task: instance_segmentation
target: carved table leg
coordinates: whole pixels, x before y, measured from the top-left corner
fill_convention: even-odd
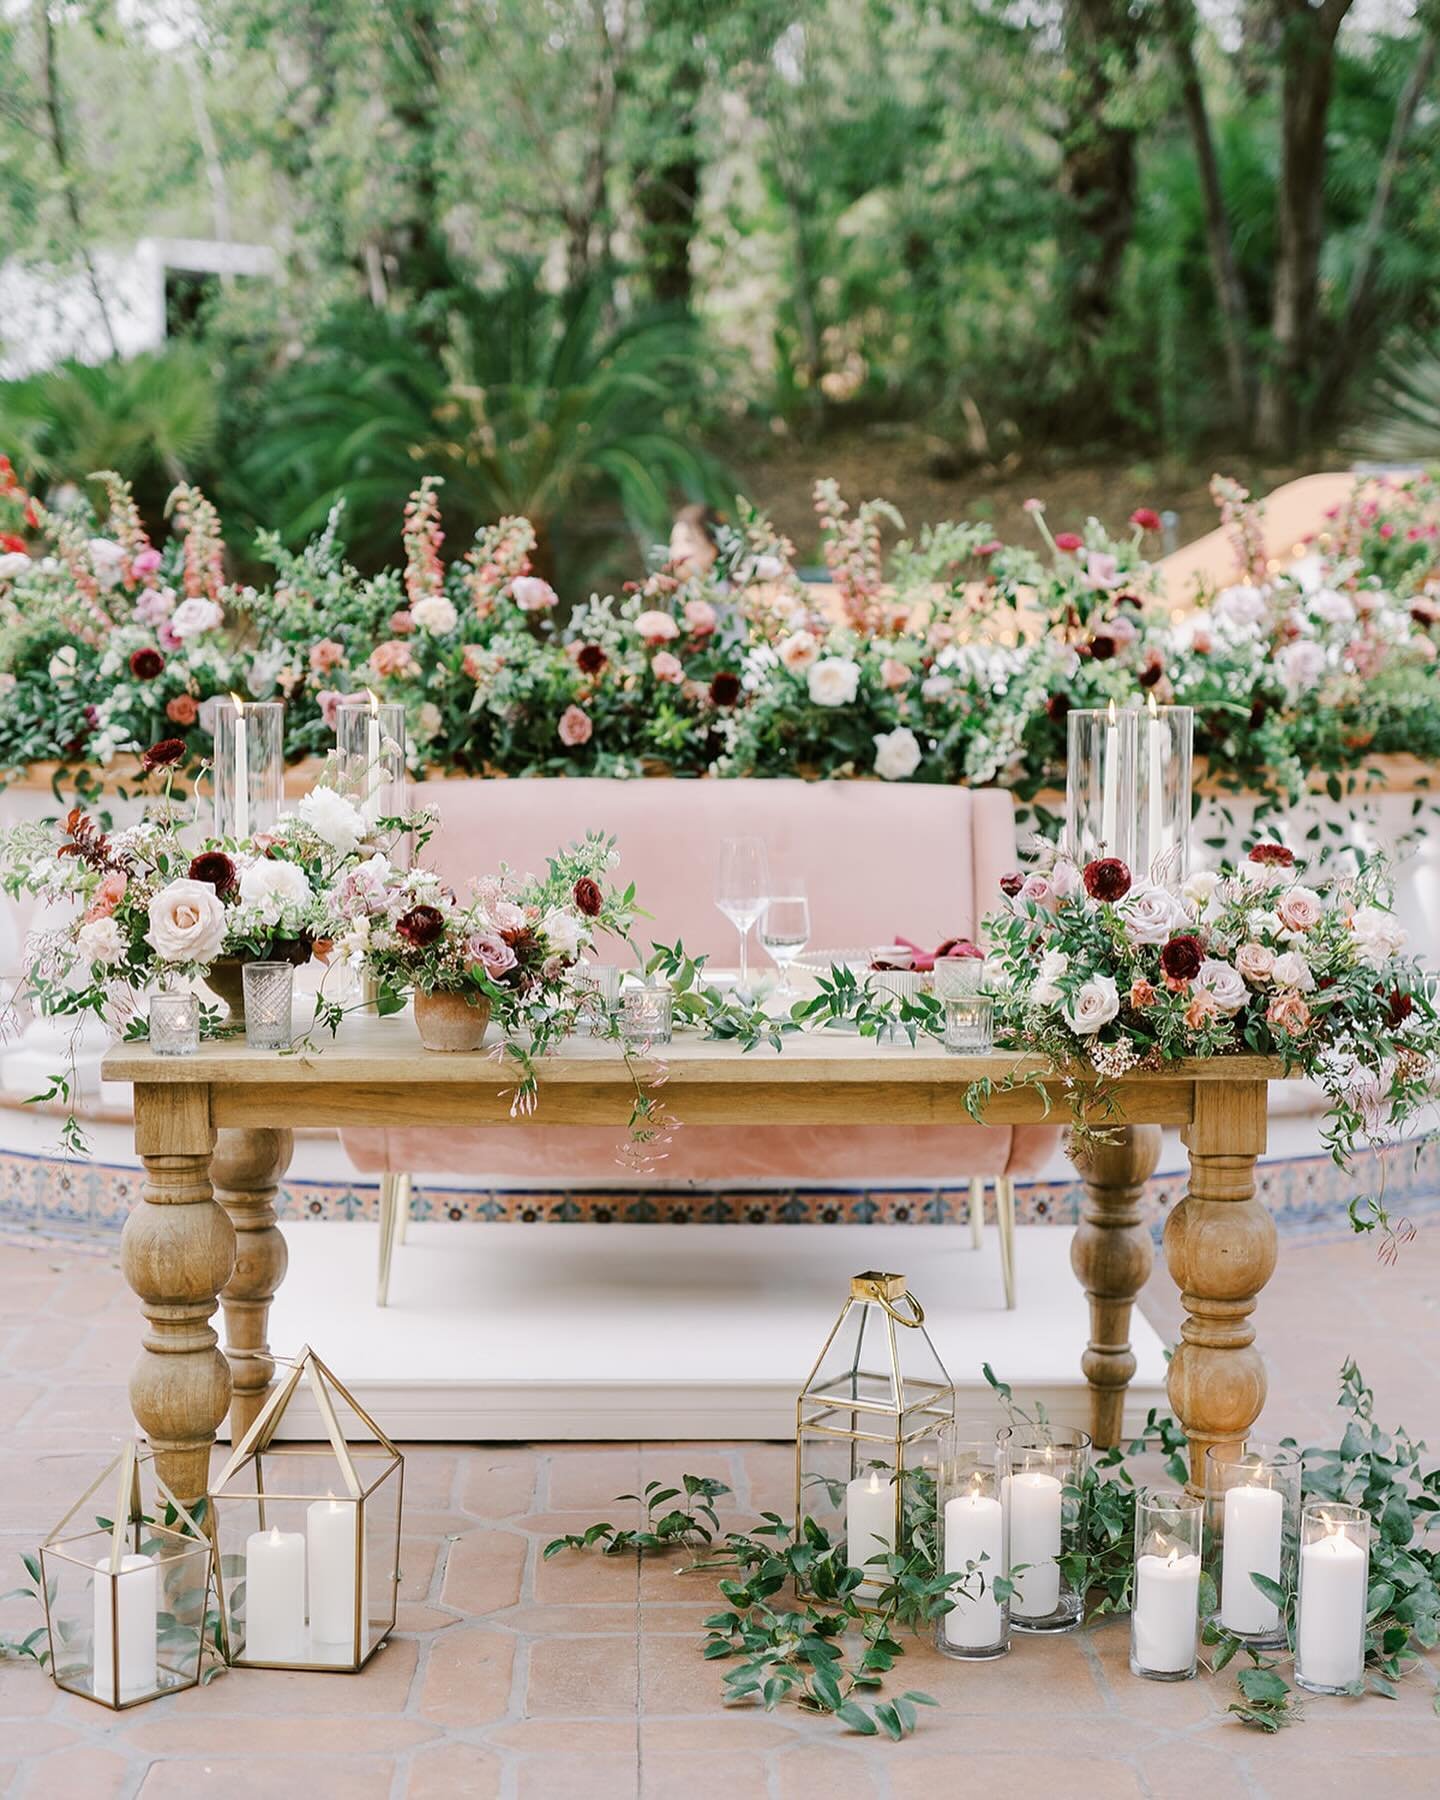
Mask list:
[[[1153,1247],[1140,1207],[1144,1186],[1157,1165],[1163,1137],[1159,1125],[1133,1125],[1118,1131],[1115,1141],[1087,1144],[1074,1158],[1087,1193],[1082,1218],[1071,1244],[1071,1262],[1090,1303],[1091,1333],[1081,1364],[1091,1391],[1091,1434],[1097,1447],[1109,1447],[1121,1441],[1126,1391],[1137,1367],[1129,1336],[1133,1304],[1153,1268]]]
[[[1255,1161],[1265,1144],[1267,1088],[1262,1082],[1197,1082],[1195,1118],[1181,1133],[1191,1158],[1188,1194],[1167,1221],[1164,1237],[1165,1254],[1187,1315],[1168,1376],[1169,1401],[1190,1439],[1191,1491],[1203,1492],[1205,1452],[1213,1444],[1233,1445],[1238,1452],[1265,1401],[1267,1372],[1254,1343],[1253,1313],[1258,1294],[1272,1274],[1276,1259],[1276,1231],[1271,1214],[1255,1193]]]
[[[135,1091],[135,1140],[146,1173],[143,1196],[128,1216],[122,1238],[122,1267],[148,1325],[129,1385],[133,1415],[155,1451],[158,1472],[182,1502],[196,1499],[207,1491],[212,1440],[230,1400],[230,1374],[210,1321],[234,1261],[235,1237],[229,1220],[213,1198],[208,1166],[214,1141],[207,1087],[138,1085]]]
[[[269,1307],[287,1269],[287,1246],[275,1220],[274,1199],[293,1152],[293,1134],[289,1130],[257,1128],[219,1130],[212,1165],[216,1197],[228,1214],[238,1238],[234,1271],[221,1296],[226,1328],[226,1352],[232,1377],[231,1426],[232,1442],[237,1442],[262,1408],[276,1369],[267,1340]]]

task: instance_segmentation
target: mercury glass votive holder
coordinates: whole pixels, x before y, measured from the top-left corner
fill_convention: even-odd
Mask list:
[[[1274,1598],[1257,1586],[1251,1576],[1258,1574],[1288,1591],[1293,1587],[1299,1528],[1302,1461],[1298,1448],[1251,1442],[1239,1455],[1233,1445],[1213,1445],[1206,1451],[1206,1491],[1212,1571],[1219,1597],[1218,1624],[1254,1648],[1284,1649],[1287,1639],[1283,1610]]]
[[[1348,1693],[1362,1681],[1364,1670],[1371,1526],[1370,1515],[1361,1507],[1326,1501],[1306,1505],[1301,1516],[1295,1654],[1295,1681],[1306,1692],[1332,1695]]]
[[[993,1582],[1008,1573],[1007,1520],[1002,1494],[993,1421],[960,1419],[940,1430],[937,1484],[938,1554],[944,1572],[954,1577],[947,1594],[953,1606],[936,1622],[936,1647],[943,1655],[962,1660],[990,1660],[1005,1654],[1010,1648],[1010,1603],[996,1594]]]
[[[942,1001],[965,998],[979,993],[986,985],[986,960],[982,957],[967,956],[937,958],[934,965],[934,984],[937,997]]]
[[[1130,1669],[1135,1676],[1173,1682],[1193,1677],[1197,1665],[1204,1500],[1199,1496],[1180,1491],[1141,1491],[1136,1502],[1134,1586],[1131,1615]]]
[[[673,1012],[673,991],[667,986],[646,986],[627,989],[621,998],[621,1033],[626,1044],[653,1044],[668,1045],[672,1038]]]
[[[1007,1520],[1010,1577],[1015,1586],[1009,1603],[1012,1629],[1045,1634],[1074,1630],[1080,1625],[1085,1597],[1062,1566],[1061,1559],[1082,1546],[1085,1520],[1085,1477],[1091,1446],[1090,1435],[1076,1428],[1009,1426],[997,1433],[997,1453]]]
[[[991,1049],[993,1040],[994,997],[986,994],[973,993],[945,999],[944,1047],[948,1053],[963,1055],[987,1054]]]
[[[153,1054],[168,1056],[185,1056],[197,1054],[199,1046],[199,1000],[194,993],[188,991],[159,992],[151,996],[149,1007],[149,1042]]]
[[[246,1043],[251,1048],[274,1051],[289,1050],[293,1040],[292,1025],[294,966],[287,962],[254,962],[243,965],[243,982]]]

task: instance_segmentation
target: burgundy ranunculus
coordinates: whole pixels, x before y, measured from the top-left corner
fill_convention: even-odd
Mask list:
[[[1267,841],[1256,845],[1248,852],[1248,860],[1255,864],[1293,867],[1295,863],[1295,855],[1289,848],[1280,843]]]
[[[1024,875],[1017,872],[1001,876],[999,884],[1001,891],[1008,897],[1016,897],[1024,886]]]
[[[138,680],[153,680],[163,672],[165,665],[165,660],[158,650],[150,647],[143,647],[134,651],[129,658],[129,667],[131,672]]]
[[[143,772],[150,773],[157,769],[172,766],[182,761],[186,754],[186,747],[183,739],[173,737],[158,741],[143,752],[140,761]]]
[[[1391,991],[1388,996],[1388,1022],[1391,1029],[1395,1029],[1415,1011],[1413,997],[1397,988]],[[1380,988],[1376,991],[1383,995],[1384,989]]]
[[[1092,860],[1083,870],[1083,884],[1090,897],[1102,902],[1111,903],[1118,901],[1129,891],[1132,881],[1131,872],[1121,859],[1111,857]]]
[[[1137,678],[1141,686],[1148,689],[1157,685],[1165,674],[1164,662],[1158,653],[1152,653],[1151,657],[1140,671]]]
[[[740,698],[741,690],[740,678],[732,672],[722,671],[714,676],[710,686],[710,698],[718,708],[732,708]]]
[[[1045,709],[1048,717],[1053,721],[1059,722],[1064,720],[1072,708],[1072,702],[1069,696],[1060,690],[1048,694],[1045,703]]]
[[[588,876],[579,878],[576,882],[573,891],[573,897],[577,908],[583,915],[593,918],[599,916],[603,907],[603,892],[597,881]]]
[[[1118,647],[1115,639],[1107,633],[1099,632],[1092,636],[1088,645],[1089,653],[1094,660],[1105,661],[1113,659],[1117,652]]]
[[[423,949],[436,942],[443,933],[445,925],[444,915],[436,908],[426,905],[417,905],[398,919],[395,928],[398,934],[414,948]]]
[[[576,666],[582,673],[592,676],[599,674],[606,666],[609,660],[606,651],[598,644],[588,643],[581,646],[576,654]]]
[[[1190,981],[1197,976],[1204,958],[1204,948],[1199,938],[1191,934],[1182,934],[1171,939],[1161,949],[1160,960],[1163,973],[1173,981]]]
[[[223,898],[238,888],[238,872],[232,858],[223,852],[213,851],[199,854],[192,860],[188,872],[189,879],[213,885],[219,897]]]

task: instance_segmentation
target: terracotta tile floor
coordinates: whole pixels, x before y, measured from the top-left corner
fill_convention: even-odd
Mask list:
[[[1229,1677],[1165,1686],[1131,1679],[1123,1624],[1052,1641],[1025,1640],[1000,1664],[960,1668],[917,1646],[904,1678],[943,1702],[902,1747],[861,1740],[792,1714],[721,1710],[718,1671],[700,1662],[695,1624],[708,1608],[704,1578],[573,1554],[542,1564],[541,1545],[560,1530],[624,1513],[614,1494],[685,1469],[717,1474],[735,1490],[734,1512],[788,1504],[789,1451],[776,1445],[422,1446],[409,1451],[403,1603],[398,1633],[360,1678],[249,1672],[120,1716],[56,1692],[34,1665],[0,1664],[0,1792],[22,1800],[183,1799],[210,1793],[228,1800],[425,1800],[456,1794],[501,1800],[709,1800],[918,1800],[974,1792],[1167,1799],[1440,1793],[1440,1721],[1430,1711],[1438,1671],[1428,1667],[1407,1683],[1398,1702],[1313,1700],[1297,1729],[1266,1740],[1225,1719]],[[134,1340],[133,1312],[111,1248],[14,1240],[0,1245],[0,1590],[18,1573],[15,1551],[33,1546],[87,1483],[127,1414],[123,1386]],[[1440,1325],[1440,1228],[1427,1228],[1393,1271],[1379,1268],[1366,1244],[1287,1245],[1259,1319],[1272,1374],[1266,1429],[1310,1439],[1332,1426],[1336,1369],[1351,1351],[1377,1390],[1378,1417],[1440,1441],[1440,1393],[1433,1370]],[[1144,1302],[1162,1332],[1173,1332],[1179,1308],[1162,1272]],[[0,1606],[0,1630],[29,1629],[23,1606]]]

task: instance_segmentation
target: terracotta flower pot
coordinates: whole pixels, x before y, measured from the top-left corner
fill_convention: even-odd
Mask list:
[[[414,1013],[417,1030],[423,1046],[428,1050],[439,1052],[469,1052],[480,1048],[491,1014],[491,1001],[481,993],[423,992],[417,990],[414,995]]]

